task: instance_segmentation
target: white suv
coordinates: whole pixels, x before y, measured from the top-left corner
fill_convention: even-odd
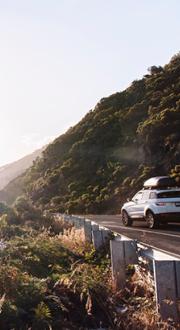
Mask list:
[[[169,177],[155,177],[148,180],[144,183],[144,188],[138,192],[131,200],[124,204],[121,210],[122,221],[125,226],[131,226],[134,220],[145,220],[149,228],[157,228],[160,223],[175,222],[180,222],[180,188],[176,187],[177,185],[173,179]]]

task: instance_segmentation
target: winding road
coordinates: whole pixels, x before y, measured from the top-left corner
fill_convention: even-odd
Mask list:
[[[122,223],[120,215],[89,215],[85,217],[94,221],[100,225],[108,228],[115,232],[126,236],[130,238],[136,239],[140,242],[150,245],[155,248],[157,248],[175,255],[180,257],[180,224],[174,223],[164,226],[159,229],[154,230],[148,229],[146,223],[142,221],[134,221],[132,227],[124,227]]]

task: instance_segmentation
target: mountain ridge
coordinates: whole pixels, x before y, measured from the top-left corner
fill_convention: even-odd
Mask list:
[[[31,153],[13,162],[11,162],[0,167],[0,190],[2,190],[6,185],[7,187],[8,183],[23,173],[27,168],[31,166],[36,159],[36,158],[40,156],[45,147],[41,147],[43,148],[38,149]]]
[[[180,54],[176,54],[164,67],[152,66],[142,79],[133,81],[131,85],[122,92],[118,92],[100,100],[93,110],[89,111],[79,123],[57,138],[44,150],[41,159],[37,160],[31,168],[21,178],[14,181],[13,185],[20,188],[18,193],[23,192],[40,208],[55,211],[74,213],[88,213],[119,212],[121,203],[125,200],[127,196],[131,195],[141,186],[143,181],[150,176],[169,173],[179,179],[180,149]],[[12,185],[6,188],[6,197],[7,201]],[[11,202],[18,195],[14,193],[11,197]]]

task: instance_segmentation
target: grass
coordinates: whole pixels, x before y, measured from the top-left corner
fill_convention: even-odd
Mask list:
[[[158,329],[169,330],[180,329],[178,325],[169,320],[167,323],[161,321],[156,311],[154,291],[154,282],[146,264],[142,263],[135,267],[128,267],[126,287],[118,292],[113,291],[109,250],[108,244],[99,251],[95,251],[92,245],[85,242],[83,230],[77,230],[69,224],[64,225],[62,220],[56,220],[52,228],[38,230],[29,228],[25,225],[19,228],[16,236],[16,227],[2,228],[6,239],[4,247],[1,251],[0,268],[0,329],[5,330],[12,329],[16,330],[71,329],[96,329],[102,327],[106,329],[129,330],[154,330]]]

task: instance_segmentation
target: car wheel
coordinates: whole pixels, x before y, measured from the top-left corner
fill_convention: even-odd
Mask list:
[[[122,221],[124,226],[131,226],[133,222],[131,218],[129,216],[126,211],[122,211]]]
[[[154,229],[159,227],[159,223],[156,219],[154,214],[150,211],[147,211],[146,217],[145,217],[147,224],[150,229]]]

